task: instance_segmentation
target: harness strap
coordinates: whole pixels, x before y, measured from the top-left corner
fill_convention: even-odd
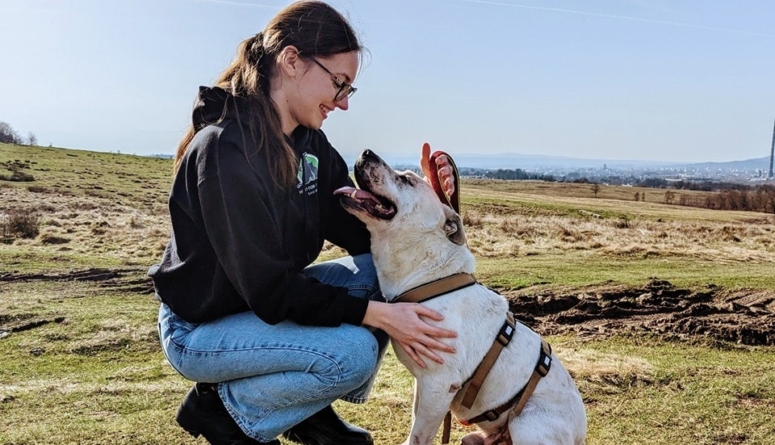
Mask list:
[[[550,370],[552,361],[551,354],[551,346],[546,341],[542,339],[542,346],[541,355],[534,371],[517,404],[512,410],[511,414],[515,417],[520,415],[529,398],[533,393],[540,379],[546,376]]]
[[[532,394],[541,378],[547,375],[551,367],[552,360],[551,355],[551,347],[546,341],[542,339],[541,349],[539,359],[529,380],[525,386],[510,400],[497,408],[487,411],[475,417],[464,422],[466,424],[473,424],[485,421],[494,421],[513,406],[512,415],[516,417],[521,413],[525,405]]]
[[[403,293],[396,298],[393,302],[422,302],[436,297],[471,285],[476,284],[476,279],[472,274],[464,273],[459,273],[444,278],[427,283],[411,289]]]
[[[504,347],[508,345],[512,338],[515,331],[515,322],[514,315],[508,311],[506,320],[500,330],[497,337],[477,368],[471,378],[461,403],[464,407],[470,409],[474,402],[489,372],[496,362]]]
[[[451,427],[451,412],[448,410],[444,418],[443,424],[442,439],[441,444],[445,445],[449,444]]]

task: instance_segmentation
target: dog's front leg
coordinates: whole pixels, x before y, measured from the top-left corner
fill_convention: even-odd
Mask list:
[[[450,385],[445,382],[431,382],[418,379],[415,384],[415,393],[413,411],[413,419],[411,433],[403,445],[430,445],[434,438],[442,422],[445,415],[448,411],[456,392],[450,392]]]

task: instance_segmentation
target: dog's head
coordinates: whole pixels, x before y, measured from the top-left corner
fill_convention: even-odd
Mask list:
[[[472,273],[474,265],[473,257],[467,247],[465,234],[460,216],[451,208],[440,201],[430,184],[412,171],[395,171],[373,152],[365,150],[355,163],[355,177],[359,188],[345,187],[336,191],[344,208],[363,222],[371,234],[372,251],[377,268],[381,275],[381,283],[387,297],[391,283],[398,288],[413,280],[427,279],[429,270],[441,276],[464,271]],[[420,269],[425,271],[422,277],[416,277]]]
[[[348,187],[338,189],[335,193],[341,196],[341,202],[345,209],[365,223],[374,236],[374,231],[385,231],[391,228],[396,232],[403,225],[416,232],[436,231],[439,227],[449,241],[459,245],[465,244],[466,240],[461,219],[450,207],[441,203],[429,184],[416,174],[409,170],[401,172],[392,169],[377,155],[369,150],[365,150],[355,163],[355,179],[360,189]],[[424,216],[417,219],[417,213]]]

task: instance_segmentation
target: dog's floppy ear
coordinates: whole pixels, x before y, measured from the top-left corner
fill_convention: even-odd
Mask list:
[[[444,205],[445,222],[443,228],[448,239],[452,242],[458,245],[463,245],[466,243],[466,239],[462,223],[460,216],[449,207]]]

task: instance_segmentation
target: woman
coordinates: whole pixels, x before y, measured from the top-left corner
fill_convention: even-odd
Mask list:
[[[211,444],[279,444],[278,434],[304,444],[372,444],[370,433],[342,421],[330,406],[337,398],[361,404],[366,400],[389,334],[422,366],[425,358],[442,363],[441,354],[455,351],[441,340],[456,334],[433,326],[422,319],[440,320],[442,315],[416,304],[387,305],[381,298],[369,248],[369,235],[362,224],[342,209],[332,191],[351,182],[346,164],[319,129],[330,111],[348,109],[362,49],[350,25],[336,10],[318,1],[294,3],[276,15],[263,31],[241,43],[237,56],[212,88],[201,87],[190,130],[181,142],[176,157],[176,172],[169,200],[172,234],[160,264],[150,268],[160,305],[159,330],[165,356],[180,374],[196,383],[179,407],[176,421],[193,436],[203,435]],[[325,239],[345,249],[351,256],[310,266],[320,252]],[[451,169],[442,167],[449,187]]]

